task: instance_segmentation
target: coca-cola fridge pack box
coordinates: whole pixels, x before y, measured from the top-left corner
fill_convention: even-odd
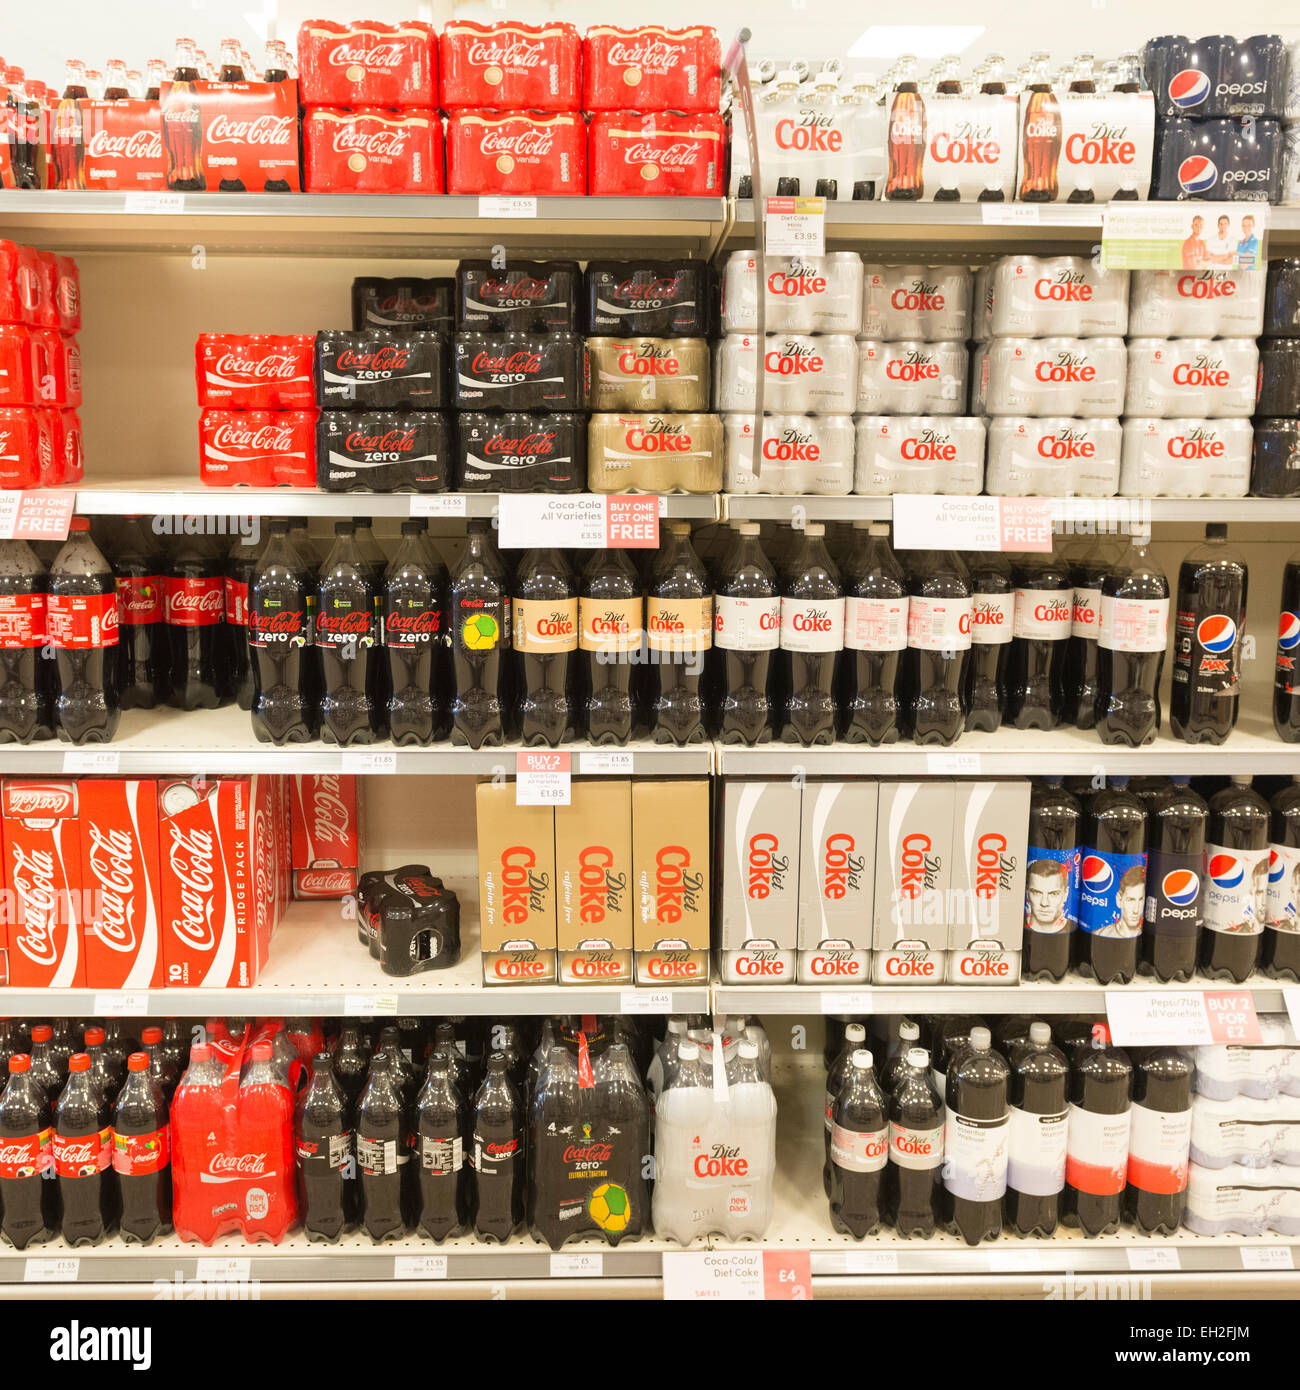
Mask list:
[[[707,981],[710,931],[710,814],[708,781],[634,781],[632,791],[634,899],[635,903],[634,938],[638,984],[658,985]]]
[[[89,777],[79,780],[82,911],[86,987],[97,989],[143,989],[163,987],[164,974],[161,944],[161,869],[159,857],[158,793],[156,779],[134,780]]]
[[[355,894],[360,861],[359,830],[359,778],[348,775],[297,775],[289,779],[291,803],[292,889],[294,899],[345,898]]]
[[[561,984],[630,984],[633,980],[632,821],[631,783],[624,780],[573,781],[570,806],[555,809],[555,839],[559,976]]]
[[[952,884],[949,947],[949,980],[959,984],[999,984],[1019,981],[1025,900],[1025,855],[1022,847],[1027,844],[1030,785],[1025,779],[955,783],[952,856]]]
[[[448,117],[446,137],[446,187],[449,194],[558,195],[580,196],[587,193],[588,132],[584,116],[579,113],[542,114],[523,111],[462,111]]]
[[[792,779],[764,781],[729,780],[721,785],[719,819],[720,841],[715,861],[721,882],[719,945],[723,978],[729,983],[756,984],[793,983],[795,977],[800,869],[801,787]]]
[[[485,984],[551,983],[556,979],[557,918],[556,907],[555,811],[550,806],[518,806],[514,782],[478,784],[476,796],[481,948]]]
[[[134,100],[61,102],[50,152],[51,187],[59,189],[122,191],[158,191],[165,187],[165,169],[159,101]]]
[[[0,785],[0,822],[3,828],[4,886],[7,895],[9,984],[22,987],[82,987],[86,983],[82,947],[80,826],[78,816],[78,785],[76,781],[5,778]]]
[[[562,22],[533,25],[510,21],[489,25],[468,21],[454,21],[445,27],[440,38],[442,109],[448,112],[476,108],[545,111],[579,111],[582,107],[582,40],[575,26]]]
[[[1151,92],[1058,93],[1025,89],[1020,93],[1020,138],[1017,182],[1019,200],[1101,203],[1114,199],[1146,200],[1150,186],[1154,145],[1154,102]]]
[[[276,82],[214,82],[200,80],[163,83],[161,90],[162,141],[167,189],[182,192],[299,192],[297,84],[291,80]]]
[[[410,108],[437,109],[439,105],[438,40],[432,24],[416,20],[392,24],[369,20],[344,23],[327,20],[307,20],[300,26],[297,39],[301,98],[303,106]]]
[[[801,983],[825,986],[865,984],[870,979],[879,786],[874,780],[856,780],[847,782],[808,782],[803,789],[798,908],[798,978]]]
[[[392,111],[375,108],[355,110],[316,108],[303,113],[303,175],[306,192],[441,194],[444,190],[443,122],[436,111]]]
[[[944,978],[949,927],[954,791],[953,781],[935,779],[922,782],[880,782],[876,842],[873,979],[877,983],[940,983]]]
[[[642,111],[717,112],[720,100],[720,45],[715,29],[705,26],[676,29],[647,25],[634,28],[595,25],[587,30],[583,44],[584,111],[593,112],[630,108]]]

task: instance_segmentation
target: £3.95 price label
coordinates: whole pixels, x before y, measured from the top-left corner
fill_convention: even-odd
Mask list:
[[[798,255],[820,256],[825,254],[825,199],[820,197],[768,197],[765,201],[765,251],[767,255],[780,256]]]

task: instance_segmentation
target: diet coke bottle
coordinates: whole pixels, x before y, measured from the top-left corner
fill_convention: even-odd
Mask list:
[[[810,523],[805,526],[802,541],[787,570],[782,584],[780,644],[785,695],[782,740],[807,746],[832,743],[835,733],[834,672],[844,644],[845,601],[839,570],[826,549],[824,524]]]
[[[516,696],[515,720],[524,746],[555,747],[574,738],[576,718],[575,682],[577,665],[578,625],[577,581],[562,553],[553,547],[528,550],[521,559],[512,602],[512,637],[516,660]]]
[[[1073,588],[1067,565],[1056,557],[1022,556],[1012,569],[1016,588],[1014,616],[1007,685],[1006,719],[1016,729],[1053,728],[1060,720],[1063,698],[1063,665],[1072,624]]]
[[[1134,525],[1129,551],[1102,583],[1096,725],[1103,743],[1139,746],[1153,740],[1160,723],[1159,687],[1167,643],[1170,596],[1169,582],[1160,567],[1149,557],[1150,526]]]
[[[971,649],[965,683],[966,729],[993,733],[1001,726],[1006,706],[1007,668],[1014,627],[1015,590],[1009,562],[998,551],[973,555],[970,567],[972,602],[970,633]]]
[[[715,726],[722,743],[752,745],[772,741],[776,715],[775,695],[776,653],[780,640],[781,602],[774,568],[761,547],[759,523],[742,523],[723,562],[722,573],[714,592],[714,652]]]
[[[908,649],[905,655],[904,681],[908,702],[908,728],[917,743],[951,744],[961,735],[964,719],[965,669],[970,658],[972,621],[972,587],[970,574],[960,557],[953,551],[919,551],[909,579]]]
[[[703,704],[700,692],[702,665],[711,646],[713,625],[712,584],[690,541],[689,522],[669,522],[668,537],[662,543],[651,574],[646,601],[646,628],[648,648],[651,653],[649,707],[651,731],[655,742],[671,742],[680,746],[704,740]]]
[[[840,736],[848,742],[878,745],[899,741],[900,733],[902,657],[907,645],[909,598],[904,570],[890,546],[888,524],[876,522],[855,522],[854,545],[844,565],[845,618],[843,650],[835,683]]]

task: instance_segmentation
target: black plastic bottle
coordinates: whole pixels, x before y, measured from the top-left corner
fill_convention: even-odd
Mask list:
[[[1268,915],[1263,935],[1260,964],[1265,974],[1271,977],[1300,983],[1300,921],[1296,918],[1300,904],[1300,776],[1274,794],[1271,804]]]
[[[1079,729],[1094,729],[1096,722],[1098,637],[1100,633],[1102,584],[1113,567],[1106,545],[1099,536],[1070,568],[1073,588],[1071,632],[1066,653],[1063,680],[1063,720]]]
[[[450,613],[453,662],[452,743],[475,748],[499,746],[505,741],[509,704],[510,611],[507,570],[485,522],[469,522],[465,549],[453,568],[450,580]]]
[[[1202,912],[1208,808],[1204,799],[1190,785],[1190,778],[1178,775],[1148,803],[1148,859],[1146,879],[1146,902],[1138,965],[1139,973],[1163,982],[1189,982],[1195,971],[1202,925]]]
[[[124,1240],[145,1243],[172,1230],[172,1179],[169,1113],[159,1085],[150,1072],[148,1055],[139,1051],[128,1058],[127,1078],[113,1105],[112,1118],[114,1152],[113,1166],[118,1186],[121,1210],[119,1229]]]
[[[419,1195],[417,1229],[437,1242],[463,1232],[473,1219],[472,1202],[473,1170],[467,1165],[465,1151],[469,1119],[468,1101],[455,1085],[448,1058],[439,1052],[430,1055],[425,1081],[417,1100],[414,1124],[415,1149],[414,1158],[418,1171]]]
[[[703,564],[691,543],[689,522],[670,522],[651,570],[646,600],[646,632],[649,664],[648,695],[651,736],[655,742],[683,745],[704,741],[706,734],[701,690],[703,666],[711,647],[713,630],[712,585]]]
[[[944,1214],[946,1228],[973,1246],[987,1239],[996,1239],[1002,1229],[1011,1119],[1008,1101],[1009,1068],[1004,1058],[992,1050],[990,1031],[985,1027],[972,1028],[968,1046],[957,1055],[949,1068],[946,1089],[947,1119],[945,1131]]]
[[[9,1058],[9,1080],[0,1099],[0,1148],[4,1149],[5,1161],[0,1173],[0,1234],[6,1243],[19,1250],[50,1239],[58,1227],[59,1199],[58,1187],[52,1176],[52,1109],[44,1090],[30,1078],[31,1059],[27,1053],[18,1053]]]
[[[997,551],[970,555],[969,564],[972,605],[969,659],[965,678],[966,730],[992,732],[1000,728],[1004,718],[1007,694],[1007,671],[1014,629],[1015,588],[1009,560]]]
[[[320,572],[317,587],[315,643],[321,664],[323,688],[320,709],[321,740],[343,746],[371,743],[387,732],[380,643],[382,619],[380,589],[373,567],[360,551],[354,522],[340,521],[335,524],[336,541]]]
[[[1123,1207],[1125,1216],[1145,1234],[1174,1235],[1178,1230],[1186,1198],[1190,1148],[1193,1062],[1187,1053],[1173,1048],[1155,1048],[1136,1059],[1127,1178]]]
[[[515,724],[525,747],[554,747],[575,737],[578,628],[577,581],[564,555],[553,547],[530,549],[521,558],[513,591],[511,630],[515,664]]]
[[[1250,776],[1233,774],[1229,785],[1214,793],[1209,802],[1204,891],[1204,924],[1199,961],[1201,973],[1212,979],[1243,983],[1258,963],[1268,909],[1270,807],[1252,787]]]
[[[494,1054],[489,1060],[486,1074],[474,1102],[473,1139],[472,1145],[477,1197],[475,1232],[480,1239],[505,1243],[524,1219],[525,1164],[522,1105],[507,1075],[508,1063],[505,1054]]]
[[[776,655],[779,646],[781,603],[775,569],[761,547],[759,523],[741,523],[722,563],[714,591],[713,690],[712,726],[723,743],[751,746],[772,741],[777,716]]]
[[[926,1049],[909,1046],[888,1104],[890,1160],[885,1177],[885,1215],[900,1236],[929,1239],[942,1220],[945,1107],[930,1074],[930,1057]]]
[[[400,1091],[400,1079],[390,1055],[381,1051],[373,1055],[366,1085],[359,1099],[356,1117],[356,1158],[360,1190],[360,1220],[363,1228],[374,1241],[402,1238],[406,1229],[403,1202],[403,1169],[409,1160],[409,1128]]]
[[[309,1240],[335,1242],[341,1237],[354,1215],[354,1138],[348,1101],[334,1073],[334,1057],[323,1051],[313,1059],[311,1083],[298,1101],[294,1120],[298,1162],[298,1185],[303,1229]]]
[[[1054,554],[1020,556],[1012,568],[1016,591],[1012,641],[1008,655],[1006,722],[1016,729],[1053,729],[1060,721],[1063,704],[1063,673],[1072,620],[1073,588],[1067,564]]]
[[[1221,744],[1236,726],[1240,697],[1240,655],[1247,608],[1248,573],[1244,559],[1227,545],[1227,524],[1211,523],[1206,526],[1206,542],[1187,552],[1180,567],[1175,625],[1174,664],[1170,700],[1170,725],[1173,735],[1190,743]]]
[[[824,1108],[823,1187],[828,1198],[831,1191],[831,1137],[834,1121],[834,1109],[840,1092],[849,1073],[853,1052],[865,1047],[866,1029],[861,1023],[850,1023],[845,1028],[842,1043],[827,1072]]]
[[[401,541],[385,573],[383,641],[388,665],[388,722],[392,741],[398,746],[420,746],[446,736],[450,725],[447,704],[448,674],[448,571],[435,554],[420,521],[410,520],[401,523]]]
[[[1065,1186],[1060,1214],[1064,1225],[1082,1228],[1086,1236],[1094,1237],[1118,1229],[1127,1171],[1130,1136],[1133,1067],[1125,1051],[1111,1045],[1108,1025],[1095,1024],[1091,1042],[1080,1045],[1074,1057],[1070,1081],[1070,1111]]]
[[[1049,1024],[1039,1021],[1030,1024],[1028,1040],[1015,1049],[1011,1060],[1010,1103],[1012,1107],[1006,1205],[1006,1224],[1020,1236],[1051,1238],[1057,1225],[1060,1194],[1064,1185],[1068,1131],[1067,1088],[1070,1068],[1062,1051],[1052,1044]]]
[[[881,1222],[881,1196],[889,1150],[889,1124],[886,1100],[877,1080],[870,1051],[858,1048],[851,1054],[848,1073],[836,1099],[832,1115],[830,1217],[833,1230],[862,1239],[878,1229]]]
[[[1133,526],[1129,549],[1102,583],[1102,621],[1098,641],[1098,685],[1095,722],[1102,743],[1137,747],[1154,740],[1161,721],[1159,690],[1168,637],[1170,591],[1167,577],[1149,555],[1150,527]]]
[[[1077,798],[1063,787],[1060,776],[1035,781],[1031,794],[1026,865],[1026,898],[1025,929],[1022,950],[1022,979],[1033,980],[1061,980],[1069,967],[1079,916],[1082,808]]]
[[[1140,800],[1128,790],[1128,777],[1113,777],[1107,787],[1093,794],[1086,806],[1080,891],[1080,931],[1075,934],[1075,965],[1079,972],[1104,984],[1127,983],[1135,976],[1146,898],[1146,812]]]
[[[634,679],[643,646],[645,615],[644,585],[626,551],[615,549],[596,550],[583,571],[579,585],[580,665],[582,712],[591,744],[621,746],[629,741],[638,727],[639,680]]]
[[[854,522],[854,544],[842,568],[845,599],[844,647],[836,676],[836,700],[839,736],[847,742],[877,746],[898,741],[901,733],[902,659],[906,649],[909,601],[905,572],[889,544],[889,525],[877,522]]]
[[[809,746],[834,742],[835,733],[834,677],[843,647],[845,603],[839,570],[825,546],[825,526],[811,522],[803,528],[802,539],[781,581],[781,683],[784,694],[781,741]]]
[[[61,1208],[60,1231],[68,1245],[98,1244],[115,1227],[117,1216],[116,1182],[112,1167],[112,1137],[110,1104],[91,1078],[89,1055],[77,1052],[70,1060],[69,1076],[54,1111],[53,1155]]]

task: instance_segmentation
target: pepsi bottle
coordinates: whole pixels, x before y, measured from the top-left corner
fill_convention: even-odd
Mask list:
[[[751,746],[772,741],[777,711],[775,682],[777,665],[774,655],[779,646],[781,601],[774,567],[762,549],[759,523],[742,523],[725,557],[714,589],[713,682],[713,723],[721,742]]]
[[[1063,670],[1073,613],[1073,586],[1066,563],[1054,555],[1024,555],[1017,560],[1012,571],[1015,593],[1013,625],[1006,681],[1006,722],[1018,729],[1051,729],[1060,722],[1063,703]]]
[[[906,691],[908,731],[917,743],[950,745],[960,737],[967,712],[967,669],[971,665],[972,587],[969,571],[959,556],[953,551],[924,551],[917,554],[914,567],[909,574],[908,646],[904,659],[904,687]]]
[[[1273,712],[1274,726],[1279,738],[1288,743],[1300,742],[1300,679],[1297,675],[1296,661],[1300,651],[1300,551],[1287,560],[1284,570],[1275,664]]]
[[[1104,984],[1127,983],[1135,976],[1146,894],[1146,813],[1140,800],[1128,790],[1128,777],[1113,777],[1106,788],[1096,793],[1087,804],[1084,832],[1080,895],[1080,919],[1075,951],[1075,965],[1079,972]]]
[[[1260,963],[1265,975],[1300,983],[1300,923],[1297,912],[1300,901],[1300,777],[1296,777],[1273,796],[1271,804],[1268,903],[1267,921],[1264,929]]]
[[[1202,889],[1205,867],[1205,844],[1208,810],[1205,800],[1189,786],[1190,778],[1178,775],[1150,801],[1147,812],[1148,826],[1147,893],[1138,972],[1165,982],[1190,980],[1195,969],[1202,923]]]
[[[844,565],[845,621],[844,644],[836,679],[836,701],[840,737],[848,742],[878,746],[899,741],[902,695],[902,656],[906,649],[909,600],[905,573],[889,544],[889,525],[877,522],[854,522],[854,545]]]
[[[1068,969],[1079,921],[1082,808],[1077,798],[1064,788],[1060,776],[1043,778],[1031,791],[1026,859],[1026,897],[1021,976],[1027,980],[1061,980]]]
[[[802,539],[785,574],[781,588],[781,667],[784,701],[782,741],[809,746],[833,742],[835,730],[834,673],[843,646],[845,603],[839,570],[826,548],[824,524],[810,523],[804,527]]]
[[[1098,642],[1098,680],[1096,723],[1102,742],[1137,747],[1153,740],[1160,724],[1159,685],[1166,651],[1170,596],[1167,577],[1149,556],[1150,526],[1133,526],[1129,551],[1102,583],[1101,626]]]
[[[1268,908],[1270,807],[1252,787],[1249,775],[1233,775],[1229,784],[1210,797],[1204,893],[1204,931],[1201,942],[1200,965],[1202,973],[1211,978],[1243,983],[1257,965]]]
[[[1248,575],[1244,559],[1226,546],[1227,526],[1219,522],[1206,525],[1206,543],[1189,551],[1180,567],[1175,627],[1174,666],[1170,699],[1170,722],[1173,735],[1190,743],[1221,744],[1236,725],[1239,703],[1241,638],[1245,622]]]
[[[969,656],[964,688],[966,713],[965,726],[968,730],[994,732],[1001,726],[1006,704],[1006,680],[1008,659],[1014,626],[1015,594],[1009,561],[997,551],[972,555],[970,573],[972,600]]]

